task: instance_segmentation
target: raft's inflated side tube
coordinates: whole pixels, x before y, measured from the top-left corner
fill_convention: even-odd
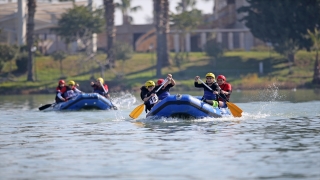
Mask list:
[[[80,94],[77,96],[71,99],[66,102],[61,103],[57,104],[54,108],[56,110],[74,110],[91,109],[104,110],[111,109],[113,105],[112,105],[111,101],[104,97],[96,93],[87,93],[83,94]]]
[[[213,117],[217,118],[222,116],[223,115],[220,109],[218,108],[214,108],[210,105],[206,103],[203,102],[195,97],[192,96],[187,94],[178,94],[176,95],[171,95],[164,99],[153,107],[151,111],[147,114],[147,117],[168,117],[189,118],[194,118]]]

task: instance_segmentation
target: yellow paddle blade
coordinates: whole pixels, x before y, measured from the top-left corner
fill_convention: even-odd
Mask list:
[[[230,102],[227,102],[227,105],[230,110],[231,114],[235,117],[241,117],[242,116],[241,113],[243,112],[239,107],[234,104]]]
[[[129,116],[134,119],[135,119],[141,114],[144,109],[144,104],[140,104],[142,105],[137,106],[130,114]]]

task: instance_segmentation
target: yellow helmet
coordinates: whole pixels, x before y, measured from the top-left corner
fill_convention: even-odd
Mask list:
[[[102,84],[104,84],[104,82],[103,78],[100,77],[96,80],[98,81]]]
[[[207,72],[206,77],[213,77],[211,78],[215,79],[215,75],[212,73],[208,73]]]
[[[146,82],[145,85],[146,87],[151,86],[155,86],[155,82],[150,80]]]
[[[69,80],[68,85],[70,85],[74,86],[75,84],[75,82],[74,81],[70,81]]]

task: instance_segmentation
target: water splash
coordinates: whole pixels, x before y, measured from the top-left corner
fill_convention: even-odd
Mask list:
[[[279,94],[279,90],[278,86],[274,83],[273,84],[268,86],[269,87],[265,89],[258,94],[259,96],[259,100],[262,101],[272,102],[281,100],[285,97]]]
[[[115,98],[114,96],[112,99],[113,105],[114,103],[117,107],[124,108],[128,108],[133,107],[131,106],[137,102],[137,101],[136,97],[132,94],[128,92],[120,92],[118,95],[117,93]]]
[[[265,89],[258,91],[253,91],[248,94],[247,92],[244,99],[247,99],[247,103],[245,103],[241,105],[237,104],[241,108],[243,109],[242,117],[241,118],[242,120],[251,119],[260,119],[269,117],[275,115],[275,107],[277,107],[278,111],[277,112],[281,111],[280,107],[282,108],[283,104],[282,106],[281,100],[282,102],[286,99],[285,95],[280,94],[280,91],[278,86],[277,83],[273,83],[268,85]]]

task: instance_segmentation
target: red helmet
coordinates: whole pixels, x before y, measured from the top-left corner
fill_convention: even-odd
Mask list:
[[[224,79],[222,80],[226,81],[226,79],[224,75],[220,75],[217,77],[217,81],[219,79]]]
[[[164,82],[164,79],[158,79],[157,84],[160,85]]]
[[[59,80],[59,86],[61,84],[65,84],[65,81],[63,80]]]

